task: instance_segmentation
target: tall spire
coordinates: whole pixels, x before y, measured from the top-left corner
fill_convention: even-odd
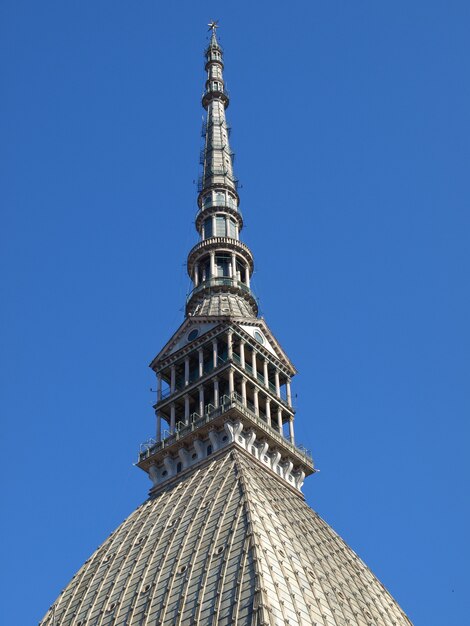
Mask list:
[[[223,76],[223,51],[216,37],[217,22],[211,21],[208,28],[212,31],[210,42],[204,53],[207,76],[201,104],[207,112],[203,127],[204,147],[201,153],[202,174],[199,180],[198,211],[196,218],[196,227],[201,241],[189,252],[187,270],[194,285],[187,301],[186,312],[187,316],[202,315],[224,315],[248,317],[256,317],[258,312],[257,301],[250,288],[250,279],[254,268],[253,255],[247,246],[240,241],[239,236],[244,223],[239,208],[238,182],[234,174],[233,165],[234,156],[229,143],[229,129],[224,112],[230,103]]]

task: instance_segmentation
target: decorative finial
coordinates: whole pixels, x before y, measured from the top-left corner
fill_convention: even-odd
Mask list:
[[[209,31],[211,30],[213,34],[216,34],[216,30],[219,26],[218,24],[218,20],[211,20],[208,25],[209,27]]]

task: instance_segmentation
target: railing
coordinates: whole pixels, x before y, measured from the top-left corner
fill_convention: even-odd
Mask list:
[[[158,443],[156,439],[152,438],[149,438],[148,440],[140,444],[139,453],[139,459],[143,456],[141,455],[146,455],[149,450],[154,448]]]
[[[205,407],[205,412],[202,416],[197,413],[193,413],[190,417],[190,423],[178,422],[176,431],[165,438],[160,443],[151,438],[140,446],[138,462],[142,461],[152,454],[158,451],[168,447],[189,433],[208,423],[229,410],[235,408],[255,423],[280,444],[288,448],[297,455],[303,457],[305,461],[309,464],[313,463],[311,452],[303,446],[294,444],[287,438],[271,426],[258,415],[256,415],[253,405],[247,406],[244,405],[241,397],[236,391],[231,394],[222,396],[219,407],[215,407],[210,404]]]
[[[227,246],[230,249],[235,249],[252,267],[253,261],[253,255],[247,245],[237,239],[223,235],[211,235],[211,236],[198,242],[190,251],[188,257],[188,266],[191,266],[194,261],[193,256],[202,249],[223,247]]]
[[[278,395],[275,385],[268,380],[268,387],[271,392],[278,398],[285,401],[285,399]],[[256,379],[260,382],[265,386],[265,379],[263,374],[258,371],[256,373]],[[253,367],[245,360],[244,369],[253,376]],[[234,362],[241,365],[241,358],[237,353],[233,352],[232,357]]]
[[[177,376],[175,380],[175,389],[174,393],[178,393],[184,390],[186,382],[184,376]],[[212,357],[203,362],[203,375],[207,374],[215,369]],[[199,366],[190,370],[188,381],[189,385],[200,378],[199,370]],[[274,384],[268,381],[268,389],[279,399],[287,404],[287,400],[278,394]],[[216,368],[229,361],[226,349],[224,355],[218,354]],[[160,399],[157,400],[158,403],[167,398],[171,395],[171,388],[169,387],[161,392]],[[232,351],[232,361],[241,366],[241,357],[234,351]],[[265,379],[263,373],[256,371],[256,378],[265,388]],[[244,369],[254,377],[253,368],[245,359]]]
[[[214,200],[211,198],[205,198],[201,208],[198,213],[205,209],[214,207],[223,209],[225,207],[233,209],[240,213],[236,202],[233,198],[227,199],[222,199]]]
[[[224,87],[216,87],[214,88],[209,88],[205,89],[202,95],[203,99],[206,96],[212,95],[216,96],[223,95],[229,98],[229,94],[228,90]],[[215,81],[217,79],[211,79],[210,83],[211,82]]]
[[[162,389],[161,395],[161,399],[163,399],[167,397],[171,394],[171,388],[169,387],[163,390]]]
[[[208,186],[212,186],[213,182],[209,180],[213,177],[221,177],[226,178],[235,189],[238,189],[239,181],[238,179],[226,170],[222,169],[213,169],[215,170],[208,171],[202,176],[198,177],[198,192],[201,192],[205,188],[206,182]],[[217,183],[220,184],[229,184],[223,181],[223,183]]]

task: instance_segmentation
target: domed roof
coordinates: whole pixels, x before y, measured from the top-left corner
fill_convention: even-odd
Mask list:
[[[88,560],[73,578],[41,622],[41,626],[180,625],[244,625],[389,626],[411,625],[410,621],[380,582],[348,546],[304,501],[302,495],[245,452],[234,446],[206,459],[198,466],[182,472],[157,494],[134,511]]]
[[[226,293],[223,292],[219,293],[213,293],[203,294],[192,306],[191,316],[209,316],[220,317],[227,316],[251,318],[255,318],[256,314],[250,301],[236,294]]]

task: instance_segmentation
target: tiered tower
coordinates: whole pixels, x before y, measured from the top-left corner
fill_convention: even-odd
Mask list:
[[[194,285],[187,299],[185,321],[151,363],[157,379],[156,435],[140,447],[137,464],[152,480],[149,499],[136,509],[92,555],[63,590],[42,621],[41,626],[408,626],[412,625],[384,587],[341,538],[304,501],[301,490],[305,476],[315,471],[311,455],[296,443],[290,383],[295,369],[259,314],[257,302],[249,284],[253,270],[253,253],[239,240],[243,225],[225,114],[229,101],[223,78],[223,55],[216,36],[216,23],[210,23],[211,40],[205,54],[207,77],[202,103],[207,113],[196,226],[200,239],[188,254],[188,273]]]
[[[208,73],[201,104],[207,111],[207,118],[203,126],[204,147],[201,153],[202,174],[199,181],[198,210],[195,222],[200,241],[189,252],[186,268],[194,286],[186,302],[186,320],[150,365],[157,375],[156,437],[143,445],[137,465],[149,473],[154,484],[153,493],[179,473],[195,465],[212,453],[235,443],[241,446],[299,491],[306,475],[314,471],[311,455],[303,448],[295,445],[291,382],[295,369],[263,319],[258,318],[258,305],[250,285],[254,264],[252,252],[240,239],[243,223],[233,166],[233,157],[225,113],[229,100],[223,77],[223,53],[213,24],[210,42],[205,52],[205,68]]]

